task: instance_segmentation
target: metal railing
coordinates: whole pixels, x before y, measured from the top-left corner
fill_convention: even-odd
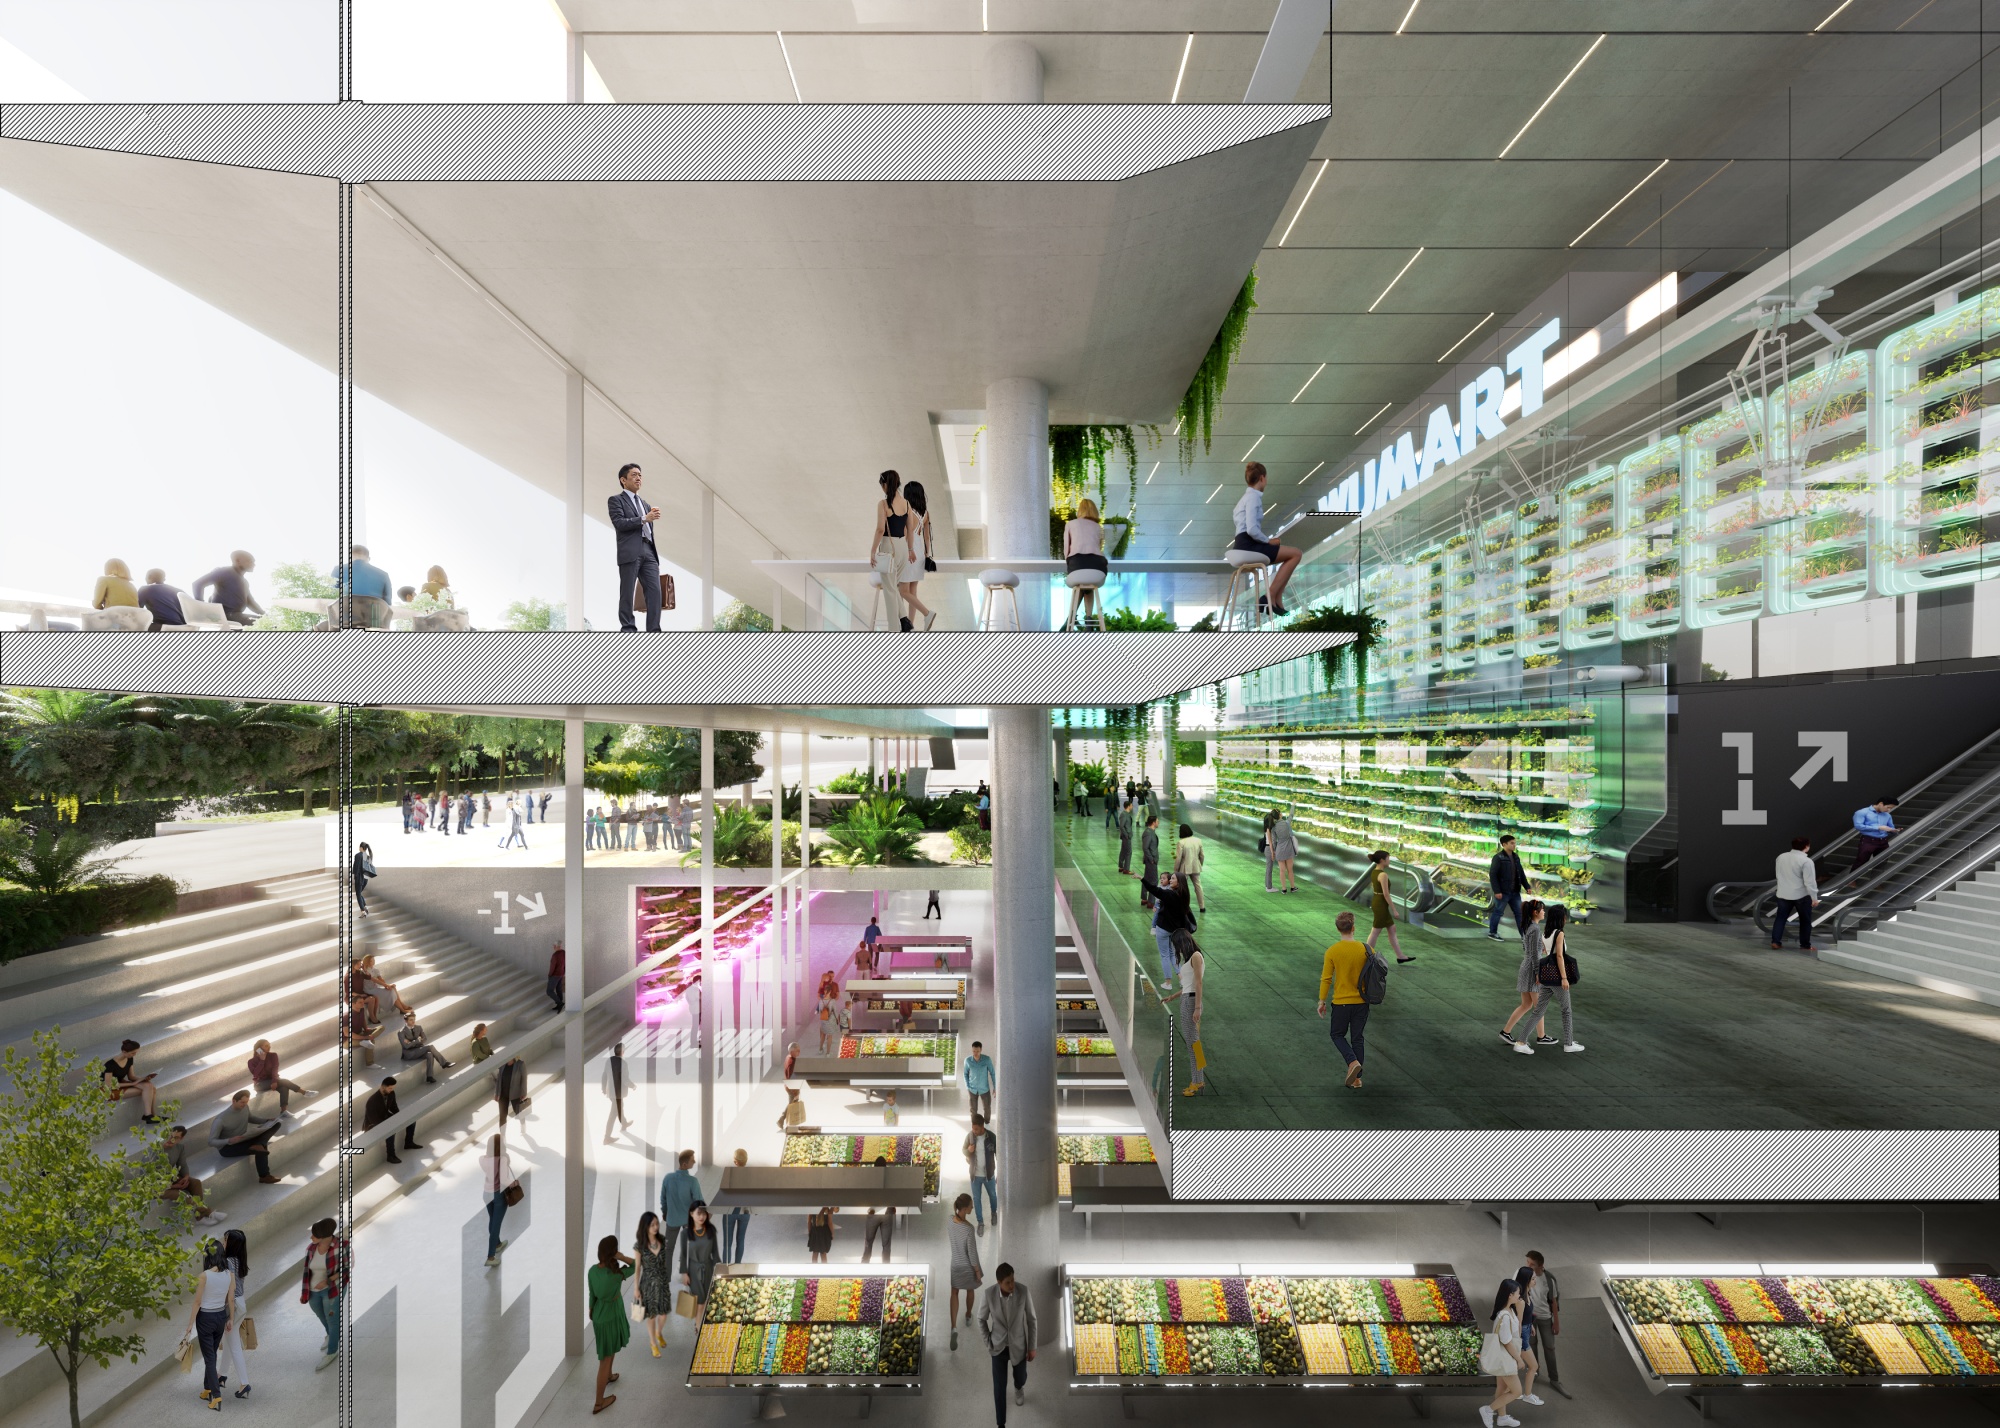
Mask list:
[[[1820,892],[1823,902],[1852,880],[1852,891],[1858,894],[1880,885],[1880,881],[1896,871],[1906,869],[1920,848],[1933,848],[1937,838],[1964,826],[1963,815],[1984,809],[1989,819],[2000,815],[2000,769],[1972,783],[1899,832],[1892,845],[1863,868],[1879,865],[1874,872],[1840,874]],[[1775,910],[1775,879],[1717,882],[1705,896],[1706,911],[1718,922],[1749,916],[1760,929],[1768,930]],[[1909,803],[1972,759],[2000,745],[2000,730],[1996,730],[1904,791],[1901,802]],[[1851,827],[1814,852],[1814,864],[1822,864],[1857,841],[1859,831]],[[1815,915],[1837,936],[1837,913]],[[1855,901],[1851,896],[1842,899],[1838,907],[1844,909]],[[1899,912],[1914,902],[1895,907],[1892,902],[1883,905]],[[1953,861],[1950,851],[1936,855],[1943,861]]]

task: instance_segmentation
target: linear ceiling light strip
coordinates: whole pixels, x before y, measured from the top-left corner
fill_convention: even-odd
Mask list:
[[[1179,103],[1179,97],[1188,64],[1195,33],[1189,32],[1187,36],[1169,103]]]
[[[1566,245],[1573,248],[1607,219],[1669,164],[1670,160],[1663,159],[1637,183],[1611,205],[1595,220]]]
[[[1366,310],[1372,313],[1389,294],[1426,250],[1420,246]]]
[[[794,93],[795,102],[803,103],[802,95],[786,42],[781,30],[775,32]]]
[[[1290,401],[1295,404],[1304,393],[1324,370],[1328,363],[1322,362],[1312,375],[1305,382]]]
[[[1496,157],[1503,160],[1574,76],[1607,38],[1607,34],[1600,34],[1516,133]]]
[[[1293,215],[1278,243],[1278,247],[1284,247],[1299,218],[1304,212],[1312,197],[1317,185],[1329,165],[1331,160],[1321,160],[1319,168],[1315,173],[1304,196]]]
[[[1442,354],[1436,361],[1441,364],[1459,350],[1495,316],[1498,312],[1490,312],[1483,317],[1463,336]]]

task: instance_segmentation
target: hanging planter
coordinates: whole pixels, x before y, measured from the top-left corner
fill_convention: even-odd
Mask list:
[[[1351,633],[1356,637],[1350,642],[1320,652],[1322,673],[1329,693],[1336,688],[1342,671],[1351,662],[1354,669],[1357,714],[1365,714],[1369,652],[1380,640],[1384,622],[1365,607],[1353,613],[1336,606],[1316,606],[1294,618],[1285,628],[1292,631],[1326,633]]]
[[[1210,449],[1214,414],[1225,389],[1231,367],[1242,344],[1250,312],[1255,309],[1256,272],[1251,269],[1177,408],[1179,451],[1182,466],[1191,465],[1196,455],[1197,438],[1203,455]]]

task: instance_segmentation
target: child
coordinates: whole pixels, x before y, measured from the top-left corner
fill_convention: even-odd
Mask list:
[[[897,1107],[897,1091],[889,1088],[885,1093],[884,1112],[884,1123],[886,1127],[896,1127],[899,1123],[899,1113]]]

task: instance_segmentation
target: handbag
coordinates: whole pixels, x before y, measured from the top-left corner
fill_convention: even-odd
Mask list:
[[[524,1197],[524,1191],[517,1178],[503,1189],[502,1196],[505,1204],[509,1207],[517,1206]]]
[[[684,1290],[677,1293],[675,1303],[675,1312],[678,1316],[692,1319],[698,1316],[702,1304],[689,1292]]]
[[[633,1322],[643,1322],[647,1317],[644,1305],[640,1300],[634,1299],[630,1304],[630,1314]]]
[[[934,558],[927,554],[923,562],[923,569],[928,573],[935,573],[938,568]]]
[[[192,1330],[178,1344],[175,1351],[175,1359],[183,1373],[190,1371],[195,1356],[196,1342]]]
[[[1556,954],[1552,952],[1542,958],[1537,967],[1537,980],[1540,985],[1554,987],[1562,985],[1566,975],[1569,985],[1574,986],[1580,982],[1579,968],[1575,959],[1566,952],[1562,953],[1564,965],[1559,971],[1556,961]]]
[[[676,592],[674,576],[663,572],[660,577],[660,593],[661,607],[663,611],[671,611],[676,609]]]
[[[241,1346],[246,1352],[255,1351],[258,1347],[257,1331],[254,1317],[246,1313],[238,1321],[238,1333]]]
[[[1514,1374],[1519,1370],[1514,1358],[1501,1343],[1497,1334],[1490,1331],[1483,1336],[1479,1359],[1479,1364],[1482,1372],[1499,1375]]]

